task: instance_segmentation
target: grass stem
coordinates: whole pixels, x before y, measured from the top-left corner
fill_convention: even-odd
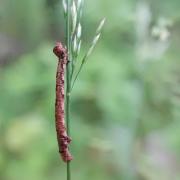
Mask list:
[[[71,39],[70,24],[70,12],[71,0],[67,0],[67,9],[66,26],[66,43],[68,55],[68,60],[66,72],[66,83],[67,81],[66,86],[66,119],[67,133],[69,137],[70,135],[70,84],[71,86],[70,77],[71,71],[70,67],[71,59],[71,41],[70,43]],[[70,162],[68,162],[67,165],[67,180],[71,180],[71,171]]]

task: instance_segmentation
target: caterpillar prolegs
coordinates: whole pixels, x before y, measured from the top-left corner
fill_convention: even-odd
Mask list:
[[[58,144],[59,148],[59,152],[61,155],[63,161],[66,162],[70,161],[72,160],[72,156],[69,151],[68,148],[69,143],[71,142],[71,138],[67,135],[65,124],[64,111],[64,79],[66,66],[68,62],[68,57],[66,49],[63,46],[59,41],[54,48],[53,50],[54,54],[58,57],[58,64],[56,78],[56,92],[55,111],[55,120],[57,136]]]

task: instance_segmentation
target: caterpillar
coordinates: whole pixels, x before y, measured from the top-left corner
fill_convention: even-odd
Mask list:
[[[68,145],[70,144],[71,140],[71,139],[67,134],[67,130],[66,132],[64,113],[65,115],[64,108],[64,79],[66,66],[68,62],[68,57],[66,49],[63,46],[59,41],[53,49],[54,54],[58,57],[58,64],[56,76],[56,91],[55,110],[55,121],[57,137],[58,144],[59,148],[59,152],[63,161],[66,162],[68,162],[72,160],[72,156],[68,149]]]

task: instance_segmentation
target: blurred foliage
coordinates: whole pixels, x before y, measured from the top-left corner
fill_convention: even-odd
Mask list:
[[[85,8],[83,22],[83,52],[87,49],[86,45],[94,33],[97,21],[105,16],[107,20],[101,40],[82,72],[72,92],[71,112],[72,150],[74,157],[72,164],[72,174],[74,180],[94,179],[115,180],[157,180],[161,179],[168,180],[172,179],[176,180],[180,179],[180,164],[179,160],[180,148],[180,110],[180,64],[179,59],[180,35],[180,1],[130,0],[97,0],[85,1]],[[59,159],[54,123],[55,76],[57,62],[51,51],[55,41],[60,39],[64,42],[64,21],[60,1],[40,0],[25,1],[21,0],[2,0],[0,4],[0,115],[0,180],[32,180],[66,179],[66,165]]]

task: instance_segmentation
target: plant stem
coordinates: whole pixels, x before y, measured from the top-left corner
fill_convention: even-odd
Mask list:
[[[67,9],[66,26],[66,43],[68,55],[68,60],[66,72],[66,119],[67,133],[69,137],[70,135],[70,87],[71,83],[70,80],[71,68],[70,70],[71,57],[70,36],[70,10],[71,0],[67,0]],[[71,175],[70,162],[67,162],[67,180],[71,180]]]

